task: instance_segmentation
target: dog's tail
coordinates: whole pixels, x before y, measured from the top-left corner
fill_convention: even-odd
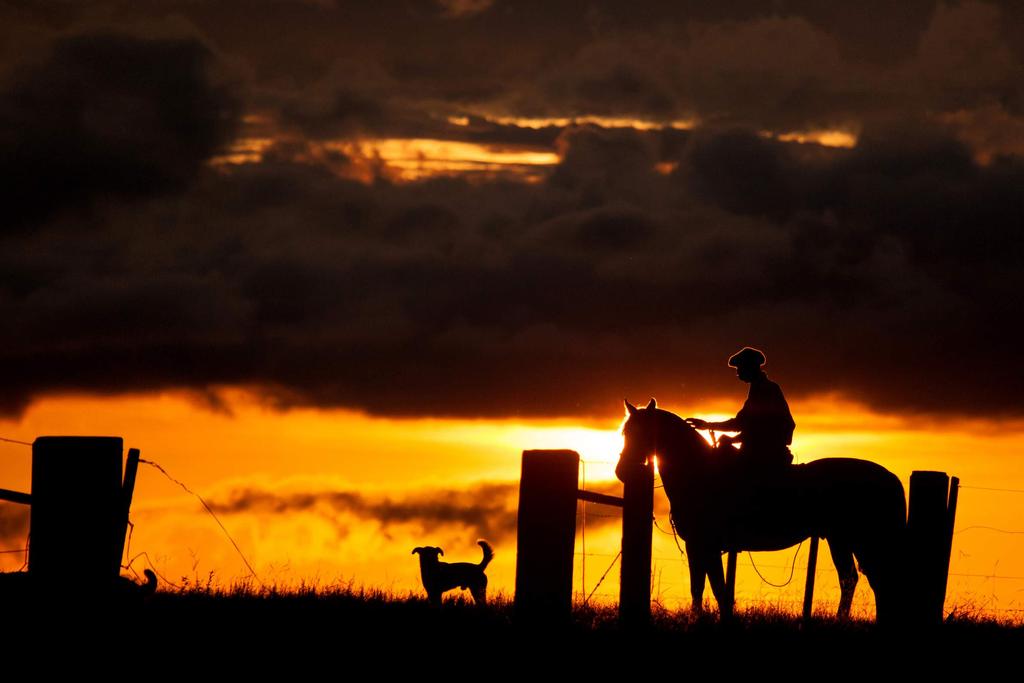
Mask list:
[[[481,547],[483,552],[483,558],[479,565],[481,571],[485,569],[494,557],[494,551],[490,544],[484,540],[479,540],[478,543]]]

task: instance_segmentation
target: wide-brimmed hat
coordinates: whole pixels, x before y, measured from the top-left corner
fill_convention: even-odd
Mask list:
[[[745,347],[738,352],[734,354],[729,358],[728,363],[729,367],[737,367],[755,365],[758,367],[763,366],[766,362],[766,357],[761,351],[751,347]]]

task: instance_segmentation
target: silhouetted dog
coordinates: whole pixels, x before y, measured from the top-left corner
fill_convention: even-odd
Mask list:
[[[484,571],[494,556],[493,549],[487,541],[481,540],[477,542],[483,550],[483,559],[478,565],[466,562],[452,563],[439,562],[438,556],[444,554],[440,547],[416,547],[411,554],[419,554],[422,580],[430,602],[435,605],[440,605],[443,593],[454,588],[469,589],[476,605],[486,605],[486,594],[487,578]]]

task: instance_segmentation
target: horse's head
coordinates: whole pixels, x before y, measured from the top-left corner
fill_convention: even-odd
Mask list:
[[[640,409],[625,400],[627,418],[623,426],[624,446],[615,470],[617,478],[624,482],[631,472],[636,470],[645,465],[650,457],[654,455],[657,449],[658,417],[658,412],[655,399],[651,398],[646,408]]]
[[[657,408],[656,401],[652,398],[644,409],[638,408],[626,401],[627,418],[623,427],[624,447],[616,468],[616,476],[623,481],[634,471],[645,465],[653,455],[657,455],[659,459],[659,471],[663,477],[675,477],[684,472],[691,476],[708,461],[712,454],[710,446],[693,427],[673,413]]]

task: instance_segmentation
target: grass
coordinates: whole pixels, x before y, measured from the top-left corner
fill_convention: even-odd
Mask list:
[[[504,633],[518,633],[511,596],[501,593],[491,596],[485,608],[476,607],[467,594],[449,593],[440,609],[429,605],[423,594],[363,586],[351,581],[327,584],[306,583],[288,587],[264,586],[249,580],[223,587],[210,578],[184,581],[176,589],[160,591],[143,609],[147,613],[173,618],[189,618],[189,614],[220,615],[251,614],[256,619],[271,619],[279,612],[331,619],[335,628],[369,634],[376,628],[393,632],[431,630],[441,623],[446,628],[476,635],[481,627]],[[804,639],[813,633],[818,637],[875,637],[881,633],[872,620],[854,618],[843,622],[818,611],[809,623],[778,605],[738,606],[732,623],[722,624],[711,604],[703,617],[696,617],[688,610],[671,610],[653,603],[650,635],[683,636],[695,634],[740,637],[744,634],[767,637],[777,635]],[[573,607],[571,619],[560,632],[578,637],[607,634],[625,635],[619,623],[617,606],[604,604],[589,605],[578,601]],[[968,638],[973,633],[998,631],[1024,638],[1024,624],[1019,620],[996,620],[966,606],[956,609],[934,633],[949,633]]]
[[[491,593],[486,609],[476,608],[467,593],[449,592],[440,611],[432,609],[421,591],[404,592],[384,587],[365,586],[353,580],[343,580],[332,583],[302,582],[295,584],[262,584],[253,579],[239,580],[227,585],[220,583],[212,572],[205,576],[182,577],[174,587],[164,583],[147,608],[176,609],[185,606],[225,606],[242,604],[261,605],[271,608],[275,605],[303,606],[312,609],[368,608],[403,611],[431,610],[435,612],[504,614],[511,619],[513,597],[504,593]],[[787,607],[767,601],[756,605],[737,605],[737,623],[763,627],[790,627],[806,629],[807,625]],[[653,600],[652,605],[652,622],[655,628],[684,632],[693,628],[702,628],[718,620],[714,603],[705,602],[706,616],[696,619],[688,609],[670,609]],[[945,619],[945,624],[972,625],[1024,630],[1024,616],[997,619],[981,606],[963,603],[954,606]],[[617,627],[618,615],[617,606],[604,603],[587,604],[577,598],[573,607],[573,622],[578,628],[594,630]],[[811,623],[815,627],[853,630],[873,628],[873,619],[856,616],[842,623],[831,616],[836,605],[819,603]]]
[[[788,611],[772,605],[739,607],[735,620],[723,624],[713,612],[701,618],[654,604],[650,628],[640,631],[623,630],[615,606],[575,604],[569,622],[521,624],[516,620],[510,595],[496,594],[483,609],[452,592],[439,609],[429,605],[423,595],[363,586],[351,581],[327,585],[265,586],[248,580],[224,587],[211,576],[182,580],[177,587],[160,591],[144,604],[131,604],[115,614],[81,614],[74,634],[106,639],[112,631],[81,628],[81,618],[88,622],[114,618],[117,631],[130,629],[132,653],[147,663],[167,660],[201,669],[210,662],[252,665],[259,673],[262,663],[329,666],[342,659],[371,660],[381,666],[404,669],[435,657],[445,667],[472,661],[492,667],[552,667],[608,674],[607,666],[644,662],[649,673],[679,674],[688,661],[711,663],[724,673],[740,668],[751,670],[787,663],[800,669],[842,662],[844,671],[878,661],[897,661],[913,666],[955,653],[961,659],[990,664],[1024,652],[1024,624],[980,618],[965,611],[955,612],[943,625],[928,629],[883,631],[869,620],[840,621],[820,615],[806,623]]]

